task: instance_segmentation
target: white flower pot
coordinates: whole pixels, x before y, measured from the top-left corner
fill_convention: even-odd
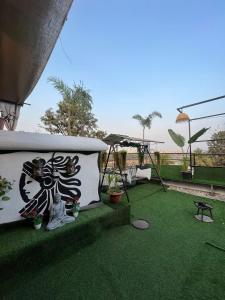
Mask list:
[[[39,230],[40,229],[42,224],[41,223],[39,224],[34,224],[34,228],[37,230]]]
[[[79,213],[78,211],[77,211],[73,213],[74,217],[77,218]]]

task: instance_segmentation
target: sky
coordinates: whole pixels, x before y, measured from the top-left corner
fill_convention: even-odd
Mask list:
[[[166,142],[155,149],[165,151],[180,151],[168,136],[168,127],[187,137],[188,129],[187,124],[176,124],[177,107],[219,96],[225,95],[225,0],[219,0],[113,0],[74,0],[62,31],[44,71],[38,83],[26,101],[30,106],[26,105],[22,108],[17,130],[42,132],[40,118],[49,107],[56,109],[61,97],[47,80],[49,76],[55,76],[60,78],[69,85],[81,82],[89,89],[93,99],[93,111],[98,121],[99,128],[109,133],[118,133],[137,137],[141,137],[143,131],[137,121],[131,118],[137,113],[146,116],[153,111],[160,111],[163,119],[154,118],[151,130],[146,129],[146,138]],[[225,112],[225,99],[185,110],[191,118]],[[192,133],[206,126],[211,128],[204,138],[209,138],[213,131],[225,128],[225,119],[220,117],[192,123]],[[207,146],[202,144],[202,148]]]

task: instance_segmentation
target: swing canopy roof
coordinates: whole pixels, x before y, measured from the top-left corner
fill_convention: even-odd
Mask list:
[[[144,140],[140,138],[131,137],[127,135],[114,134],[110,134],[103,140],[106,144],[111,145],[121,145],[129,147],[136,147],[140,146],[144,144],[144,145],[152,143],[158,144],[159,143],[163,143],[165,142],[146,139],[144,139]]]

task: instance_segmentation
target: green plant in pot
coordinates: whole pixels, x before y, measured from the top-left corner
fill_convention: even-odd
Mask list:
[[[34,228],[37,230],[41,228],[42,222],[42,215],[36,215],[33,219]]]
[[[120,177],[114,172],[110,174],[108,174],[108,183],[109,185],[108,190],[107,194],[108,193],[110,197],[110,201],[113,203],[118,203],[120,200],[123,193],[120,188],[119,181]]]
[[[138,147],[138,160],[140,168],[142,168],[144,165],[144,151],[142,151],[141,147]]]
[[[119,160],[120,166],[122,171],[126,170],[127,155],[127,151],[125,150],[121,150],[119,153]]]
[[[0,177],[0,200],[5,201],[11,200],[9,199],[11,198],[6,195],[11,189],[12,191],[12,188],[14,181],[12,182],[9,181],[5,178],[1,176]],[[4,208],[0,208],[1,211]]]
[[[161,164],[161,157],[160,152],[156,151],[157,152],[154,152],[156,164],[156,167],[159,174],[160,174]]]
[[[119,152],[117,151],[113,153],[114,164],[114,168],[117,169],[119,168],[119,162],[120,164],[119,157]]]
[[[175,143],[176,145],[180,147],[183,155],[182,160],[182,170],[181,172],[183,179],[190,179],[192,178],[192,174],[190,170],[189,172],[189,165],[188,152],[191,144],[195,142],[200,137],[207,132],[209,128],[203,128],[200,130],[191,137],[190,138],[188,141],[188,146],[186,151],[184,150],[185,142],[185,137],[182,136],[182,135],[175,133],[172,129],[168,129],[169,134],[171,138]]]
[[[100,171],[102,171],[106,164],[107,158],[107,152],[106,151],[102,151],[100,154]]]

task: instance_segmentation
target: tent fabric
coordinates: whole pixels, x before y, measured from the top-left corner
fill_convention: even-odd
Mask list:
[[[0,106],[1,118],[4,118],[5,122],[4,125],[5,126],[7,130],[15,130],[18,120],[21,106],[18,106],[13,104],[2,102],[0,102]]]
[[[27,132],[13,131],[8,131],[0,130],[0,151],[8,150],[13,151],[49,151],[65,152],[66,151],[103,151],[107,150],[108,146],[102,141],[96,138],[80,137],[69,136],[57,135],[44,134]]]
[[[1,0],[0,3],[0,89],[0,102],[5,103],[10,103],[14,105],[22,106],[24,102],[31,92],[39,79],[53,49],[73,0],[45,0],[41,1],[35,0]],[[15,107],[9,109],[9,105],[7,110],[14,111]],[[16,114],[20,111],[16,107]],[[16,123],[11,127],[15,127]]]

